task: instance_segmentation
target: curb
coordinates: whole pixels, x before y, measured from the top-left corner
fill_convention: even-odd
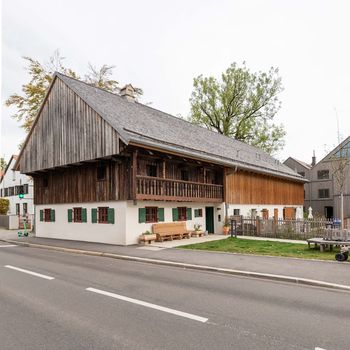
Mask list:
[[[153,264],[158,265],[176,267],[209,272],[219,273],[236,276],[262,279],[274,281],[291,283],[301,285],[319,287],[350,292],[350,286],[315,280],[282,275],[273,274],[239,270],[216,267],[177,262],[132,256],[101,252],[84,250],[39,244],[24,242],[19,242],[15,240],[1,239],[0,240],[1,241],[22,246],[58,251],[93,256],[99,256],[122,260]]]

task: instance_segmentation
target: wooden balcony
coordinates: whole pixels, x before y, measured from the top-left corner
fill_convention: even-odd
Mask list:
[[[223,202],[223,186],[221,185],[192,182],[144,176],[136,176],[136,199],[145,200],[159,200],[178,201],[201,202],[206,202],[210,203],[217,202]]]

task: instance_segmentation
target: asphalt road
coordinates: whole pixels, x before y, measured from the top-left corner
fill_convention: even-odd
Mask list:
[[[350,293],[310,287],[244,278],[96,257],[77,255],[24,247],[6,247],[1,243],[0,248],[0,349],[27,349],[183,349],[294,349],[348,349],[350,345]]]

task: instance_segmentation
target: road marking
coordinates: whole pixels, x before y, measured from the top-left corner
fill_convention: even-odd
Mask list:
[[[0,248],[15,247],[17,247],[17,245],[0,245]]]
[[[85,290],[90,291],[99,294],[111,297],[117,299],[132,303],[146,307],[154,309],[179,316],[191,319],[200,322],[204,323],[208,321],[208,318],[201,317],[196,315],[161,306],[143,301],[131,298],[117,294],[97,289],[89,287]]]
[[[55,278],[50,276],[49,276],[38,273],[28,270],[16,267],[9,265],[5,265],[5,267],[11,269],[25,273],[38,277],[49,280],[53,280]]]
[[[317,347],[316,346],[315,350],[327,350],[322,348]]]

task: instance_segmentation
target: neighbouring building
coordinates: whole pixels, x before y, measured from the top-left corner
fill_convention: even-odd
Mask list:
[[[344,178],[344,187],[343,191],[344,199],[344,219],[350,218],[350,136],[349,136],[329,153],[320,161],[316,163],[316,158],[314,154],[311,165],[302,162],[290,157],[283,163],[299,173],[305,172],[305,178],[310,181],[304,185],[305,194],[304,209],[312,207],[314,216],[325,217],[329,219],[334,218],[340,218],[340,193],[336,178],[334,174],[344,161],[349,163],[345,168],[343,172]]]
[[[9,200],[9,210],[6,218],[2,218],[1,221],[2,225],[8,228],[14,229],[21,228],[23,223],[23,218],[25,218],[31,223],[33,219],[34,210],[33,201],[33,181],[31,177],[20,173],[18,170],[13,170],[18,156],[16,155],[12,155],[3,174],[0,178],[0,197],[5,198]],[[20,193],[23,193],[23,198],[18,197]]]
[[[116,95],[63,75],[56,72],[50,88],[24,144],[16,164],[16,169],[34,178],[34,194],[37,220],[36,225],[36,236],[121,244],[134,244],[142,232],[150,230],[154,222],[186,221],[189,230],[197,223],[209,232],[222,232],[222,226],[226,215],[259,215],[265,217],[281,217],[292,218],[301,211],[303,203],[303,185],[305,181],[300,175],[259,149],[208,130],[135,101],[133,86],[128,85]]]

